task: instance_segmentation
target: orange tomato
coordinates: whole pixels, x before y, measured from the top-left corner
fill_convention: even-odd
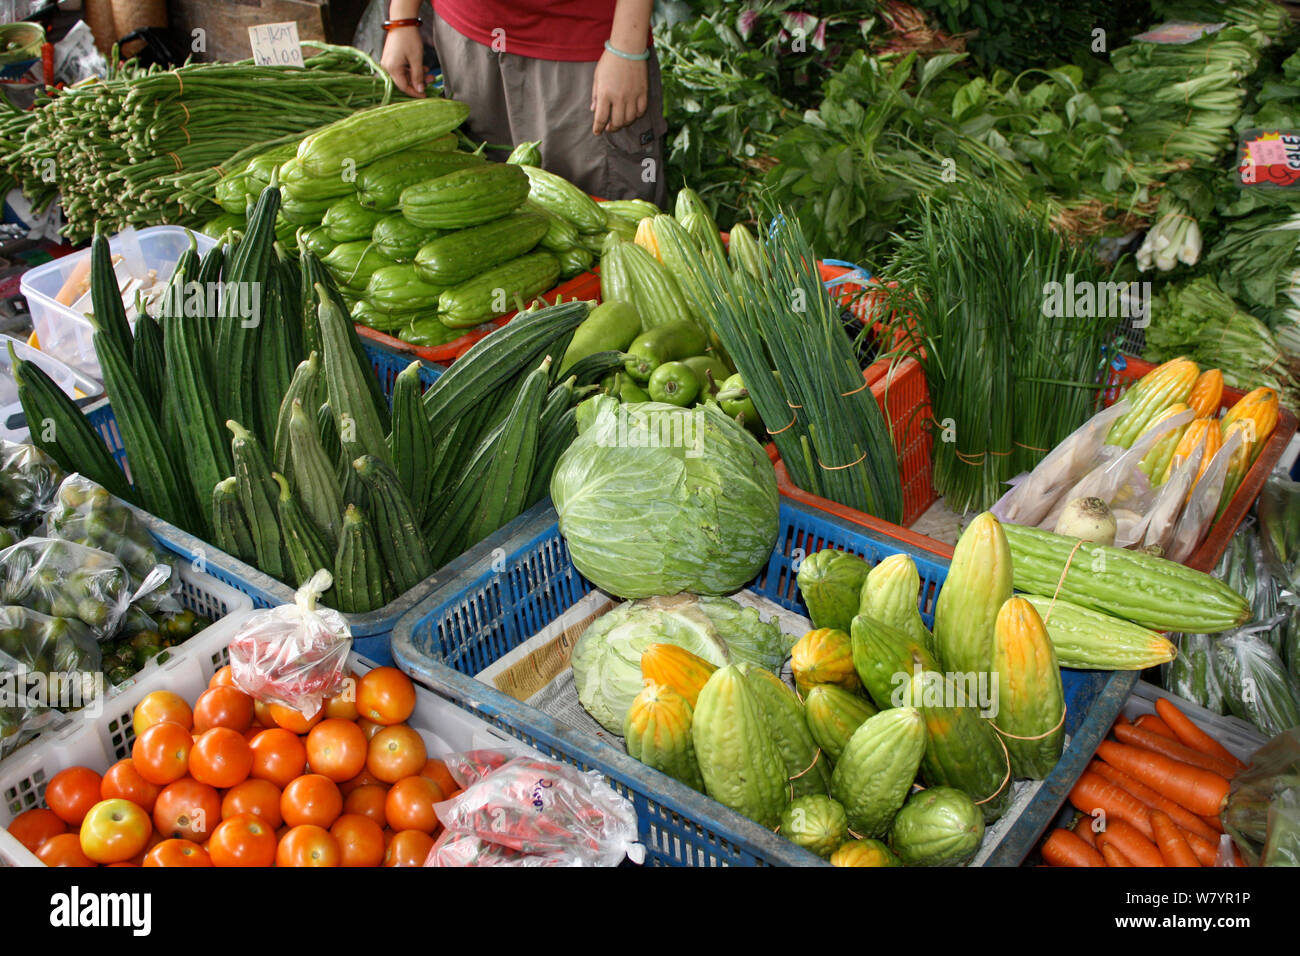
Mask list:
[[[267,780],[282,789],[294,779],[304,773],[307,763],[307,753],[305,745],[293,732],[275,726],[258,734],[249,744],[253,754],[252,777]]]
[[[45,803],[61,820],[73,827],[79,827],[89,810],[102,799],[100,795],[102,780],[99,774],[85,767],[71,767],[57,773],[48,782],[45,794]]]
[[[270,713],[270,706],[266,703],[260,700],[254,700],[254,721],[268,728],[275,727],[275,722]]]
[[[48,867],[92,867],[96,864],[83,852],[78,834],[74,833],[63,833],[50,838],[41,845],[35,855]]]
[[[221,819],[221,799],[216,789],[211,786],[187,777],[166,786],[159,796],[154,809],[154,822],[159,832],[166,838],[185,838],[197,843],[205,841]]]
[[[394,834],[386,849],[383,862],[384,867],[419,867],[423,865],[435,842],[433,837],[426,833],[416,830],[402,830]]]
[[[254,713],[254,705],[253,698],[237,688],[219,686],[204,691],[195,702],[193,730],[200,732],[216,727],[225,727],[242,732],[251,726]]]
[[[179,695],[170,691],[161,690],[149,693],[139,702],[133,712],[133,729],[137,739],[150,727],[165,720],[180,724],[188,731],[193,725],[193,714],[189,704]]]
[[[212,867],[213,864],[207,851],[191,840],[174,838],[162,841],[148,851],[141,866],[146,867]]]
[[[329,829],[338,844],[340,855],[340,865],[344,867],[378,867],[384,858],[385,845],[382,827],[372,819],[356,814],[342,814]]]
[[[152,821],[152,814],[150,814],[150,833],[149,838],[142,850],[128,861],[138,865],[142,865],[149,851],[165,840],[162,835],[158,833]]]
[[[264,819],[253,814],[239,814],[222,821],[213,832],[207,848],[214,867],[269,867],[275,862],[278,841],[273,827]]]
[[[222,789],[233,787],[247,779],[253,765],[253,753],[248,742],[239,731],[224,727],[215,727],[204,732],[192,749],[189,762],[190,775],[200,782]]]
[[[323,706],[313,715],[307,716],[294,709],[277,704],[270,704],[268,708],[269,714],[275,725],[298,734],[305,734],[324,718]]]
[[[384,728],[370,740],[366,764],[367,770],[380,780],[392,784],[405,777],[417,775],[427,762],[427,754],[424,742],[417,731],[404,723]]]
[[[132,759],[135,769],[146,781],[161,786],[165,786],[185,776],[188,771],[188,764],[194,741],[190,731],[182,724],[171,721],[163,721],[149,727],[135,739],[132,750]]]
[[[378,667],[363,675],[357,684],[356,699],[357,711],[362,717],[386,726],[398,724],[407,720],[413,712],[416,701],[415,688],[410,678],[394,667]]]
[[[386,726],[363,718],[359,718],[356,722],[363,732],[368,742],[379,732]]]
[[[382,828],[387,825],[385,809],[387,789],[384,785],[369,784],[354,789],[346,795],[344,803],[344,814],[361,815],[370,819]]]
[[[433,780],[437,783],[444,797],[452,791],[460,788],[442,760],[435,758],[430,758],[420,772],[420,775]]]
[[[294,780],[282,791],[280,807],[282,818],[287,825],[294,827],[311,824],[324,828],[329,827],[342,812],[343,800],[336,783],[320,774],[307,774]]]
[[[354,790],[364,786],[373,785],[378,785],[386,790],[388,785],[376,777],[367,770],[364,770],[356,776],[340,784],[340,790],[346,796]]]
[[[251,778],[233,787],[224,794],[222,802],[222,820],[229,819],[235,815],[248,814],[257,816],[264,820],[275,830],[283,823],[280,808],[281,789],[269,781]]]
[[[115,798],[97,802],[84,817],[79,834],[80,846],[87,857],[97,863],[106,864],[126,861],[144,851],[152,833],[153,826],[149,814],[129,800]]]
[[[336,867],[340,865],[341,855],[337,840],[328,830],[316,825],[307,824],[293,827],[279,840],[274,863],[279,867]]]
[[[104,775],[101,785],[101,799],[119,798],[128,800],[139,806],[147,813],[152,813],[157,798],[163,787],[146,780],[136,769],[132,759],[128,757],[118,761]]]
[[[221,686],[235,687],[236,686],[231,665],[225,665],[216,672],[210,680],[208,687],[213,688]]]
[[[306,746],[310,771],[326,776],[338,784],[349,780],[365,770],[368,746],[364,733],[354,722],[330,717],[313,727],[307,736]]]
[[[389,825],[398,830],[417,830],[432,834],[439,824],[433,805],[443,801],[443,795],[437,783],[428,778],[416,775],[404,778],[393,785],[386,795],[385,816]]]
[[[337,693],[325,699],[324,703],[325,715],[327,719],[341,719],[355,722],[358,716],[356,704],[356,688],[357,678],[353,675],[349,675],[344,682],[343,688]]]
[[[49,809],[41,808],[31,808],[17,815],[7,826],[7,831],[27,849],[34,854],[44,842],[53,837],[67,832],[67,825],[59,816]]]

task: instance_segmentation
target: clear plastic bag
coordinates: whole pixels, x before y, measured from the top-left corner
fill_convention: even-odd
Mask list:
[[[160,548],[148,531],[136,518],[132,511],[98,484],[78,474],[70,474],[61,482],[44,518],[42,532],[46,537],[57,538],[99,549],[117,557],[130,574],[133,587],[138,589],[159,564],[172,570],[167,583],[142,596],[138,604],[147,612],[176,613],[182,609],[176,597],[180,584],[173,558]]]
[[[256,699],[289,707],[307,715],[316,714],[325,698],[338,691],[345,677],[347,657],[351,647],[351,631],[341,613],[317,604],[320,597],[333,584],[329,571],[320,570],[295,593],[295,603],[254,612],[236,633],[229,646],[232,675],[236,685]]]
[[[1058,502],[1062,494],[1073,486],[1097,465],[1109,427],[1129,409],[1128,400],[1122,400],[1096,414],[1050,451],[1032,471],[1018,480],[1013,488],[1003,495],[991,510],[1001,521],[1030,526],[1039,525]]]
[[[626,857],[638,864],[644,860],[644,847],[637,842],[637,819],[632,803],[611,789],[599,773],[533,757],[514,757],[469,785],[460,795],[436,805],[435,810],[447,833],[425,865],[616,866]],[[481,769],[489,763],[478,754],[473,763]],[[535,862],[523,862],[519,857],[533,858]]]
[[[1300,866],[1300,727],[1294,727],[1278,735],[1254,755],[1249,766],[1233,779],[1224,811],[1221,817],[1225,829],[1248,865],[1279,866]]]
[[[41,516],[49,506],[64,474],[55,461],[34,445],[10,442],[0,438],[0,523],[8,525],[23,525]]]
[[[1196,482],[1182,511],[1165,556],[1176,563],[1184,562],[1207,535],[1214,521],[1231,457],[1236,451],[1242,439],[1242,431],[1233,429]]]
[[[1159,547],[1163,555],[1167,556],[1173,542],[1179,519],[1197,474],[1204,451],[1204,445],[1197,445],[1184,461],[1175,461],[1170,476],[1161,486],[1146,517],[1141,546],[1145,548]]]
[[[1215,666],[1220,678],[1226,702],[1231,713],[1254,724],[1265,735],[1271,737],[1300,725],[1300,689],[1287,672],[1280,657],[1262,633],[1279,623],[1275,620],[1257,623],[1219,638],[1215,644]]]
[[[1266,482],[1257,500],[1255,508],[1265,558],[1271,574],[1294,593],[1300,593],[1300,483],[1292,481],[1279,474],[1273,474]]]
[[[1226,713],[1227,708],[1215,661],[1214,637],[1200,633],[1170,635],[1179,650],[1174,660],[1163,666],[1164,672],[1163,686],[1172,693],[1218,714]]]
[[[103,691],[102,658],[98,640],[81,621],[52,617],[18,606],[0,606],[0,687],[7,692],[0,695],[0,756],[4,756],[55,720],[59,708],[70,709],[83,706]]]
[[[0,603],[21,606],[55,617],[75,618],[85,623],[101,641],[114,633],[138,592],[133,590],[129,574],[118,559],[103,551],[60,539],[30,537],[0,552]]]

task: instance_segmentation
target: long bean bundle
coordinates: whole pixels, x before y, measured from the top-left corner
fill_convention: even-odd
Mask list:
[[[985,510],[1003,493],[1006,480],[1031,467],[1089,416],[1095,401],[1104,352],[1122,312],[1121,288],[1102,284],[1103,271],[1089,250],[1068,243],[1042,219],[1024,211],[1004,196],[976,189],[971,195],[947,202],[925,201],[912,234],[903,237],[889,275],[898,281],[895,312],[905,351],[918,359],[925,370],[936,434],[933,448],[934,486],[954,511]]]
[[[361,109],[389,102],[395,89],[386,73],[360,51],[318,44],[324,51],[308,60],[303,68],[257,66],[253,62],[189,64],[173,70],[140,69],[129,62],[102,80],[85,82],[42,98],[33,111],[0,119],[0,165],[40,208],[48,204],[56,189],[61,196],[69,238],[80,239],[92,234],[96,221],[112,232],[133,225],[168,223],[196,225],[221,211],[211,200],[211,188],[226,166],[278,139],[296,137]]]
[[[685,247],[684,252],[692,267],[685,286],[699,315],[703,316],[741,373],[747,389],[795,484],[810,492],[889,521],[901,521],[902,497],[899,464],[888,424],[866,384],[852,343],[844,333],[838,307],[831,299],[817,272],[814,254],[797,222],[785,221],[759,253],[757,276],[746,269],[731,270],[715,251]]]

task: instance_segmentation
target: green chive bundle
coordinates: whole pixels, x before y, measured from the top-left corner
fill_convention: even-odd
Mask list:
[[[949,201],[924,200],[913,232],[903,237],[889,276],[899,283],[891,298],[902,351],[916,358],[925,370],[933,418],[933,485],[953,511],[985,511],[1005,492],[1007,479],[1030,469],[1093,412],[1106,348],[1121,321],[1115,301],[1104,294],[1104,271],[1089,249],[1067,243],[1045,220],[1027,212],[1002,193],[979,188]],[[1066,294],[1090,284],[1096,293],[1084,316],[1072,316]]]

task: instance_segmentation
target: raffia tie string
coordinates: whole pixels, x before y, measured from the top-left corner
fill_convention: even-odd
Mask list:
[[[1062,714],[1057,724],[1049,730],[1041,734],[1032,736],[1021,736],[1009,733],[1001,729],[991,720],[988,721],[994,728],[998,734],[1004,737],[1017,740],[1028,741],[1040,740],[1050,736],[1062,728],[1066,718],[1067,709],[1063,708]]]
[[[1071,551],[1064,566],[1051,600],[1047,612],[1043,617],[1043,622],[1045,626],[1049,621],[1060,591],[1070,568],[1073,558],[1083,544],[1083,540],[1079,539],[1074,546]]]
[[[1004,777],[1000,785],[995,792],[985,799],[979,801],[975,801],[975,805],[979,806],[989,802],[997,798],[1007,786],[1011,779],[1012,773],[1011,763],[1009,752],[1006,747],[1005,741],[999,735],[998,740],[1003,749],[1007,767]]]
[[[830,466],[826,465],[818,458],[818,465],[824,470],[841,470],[850,468],[862,462],[868,456],[865,450],[862,455],[856,460],[847,464],[834,466]]]

